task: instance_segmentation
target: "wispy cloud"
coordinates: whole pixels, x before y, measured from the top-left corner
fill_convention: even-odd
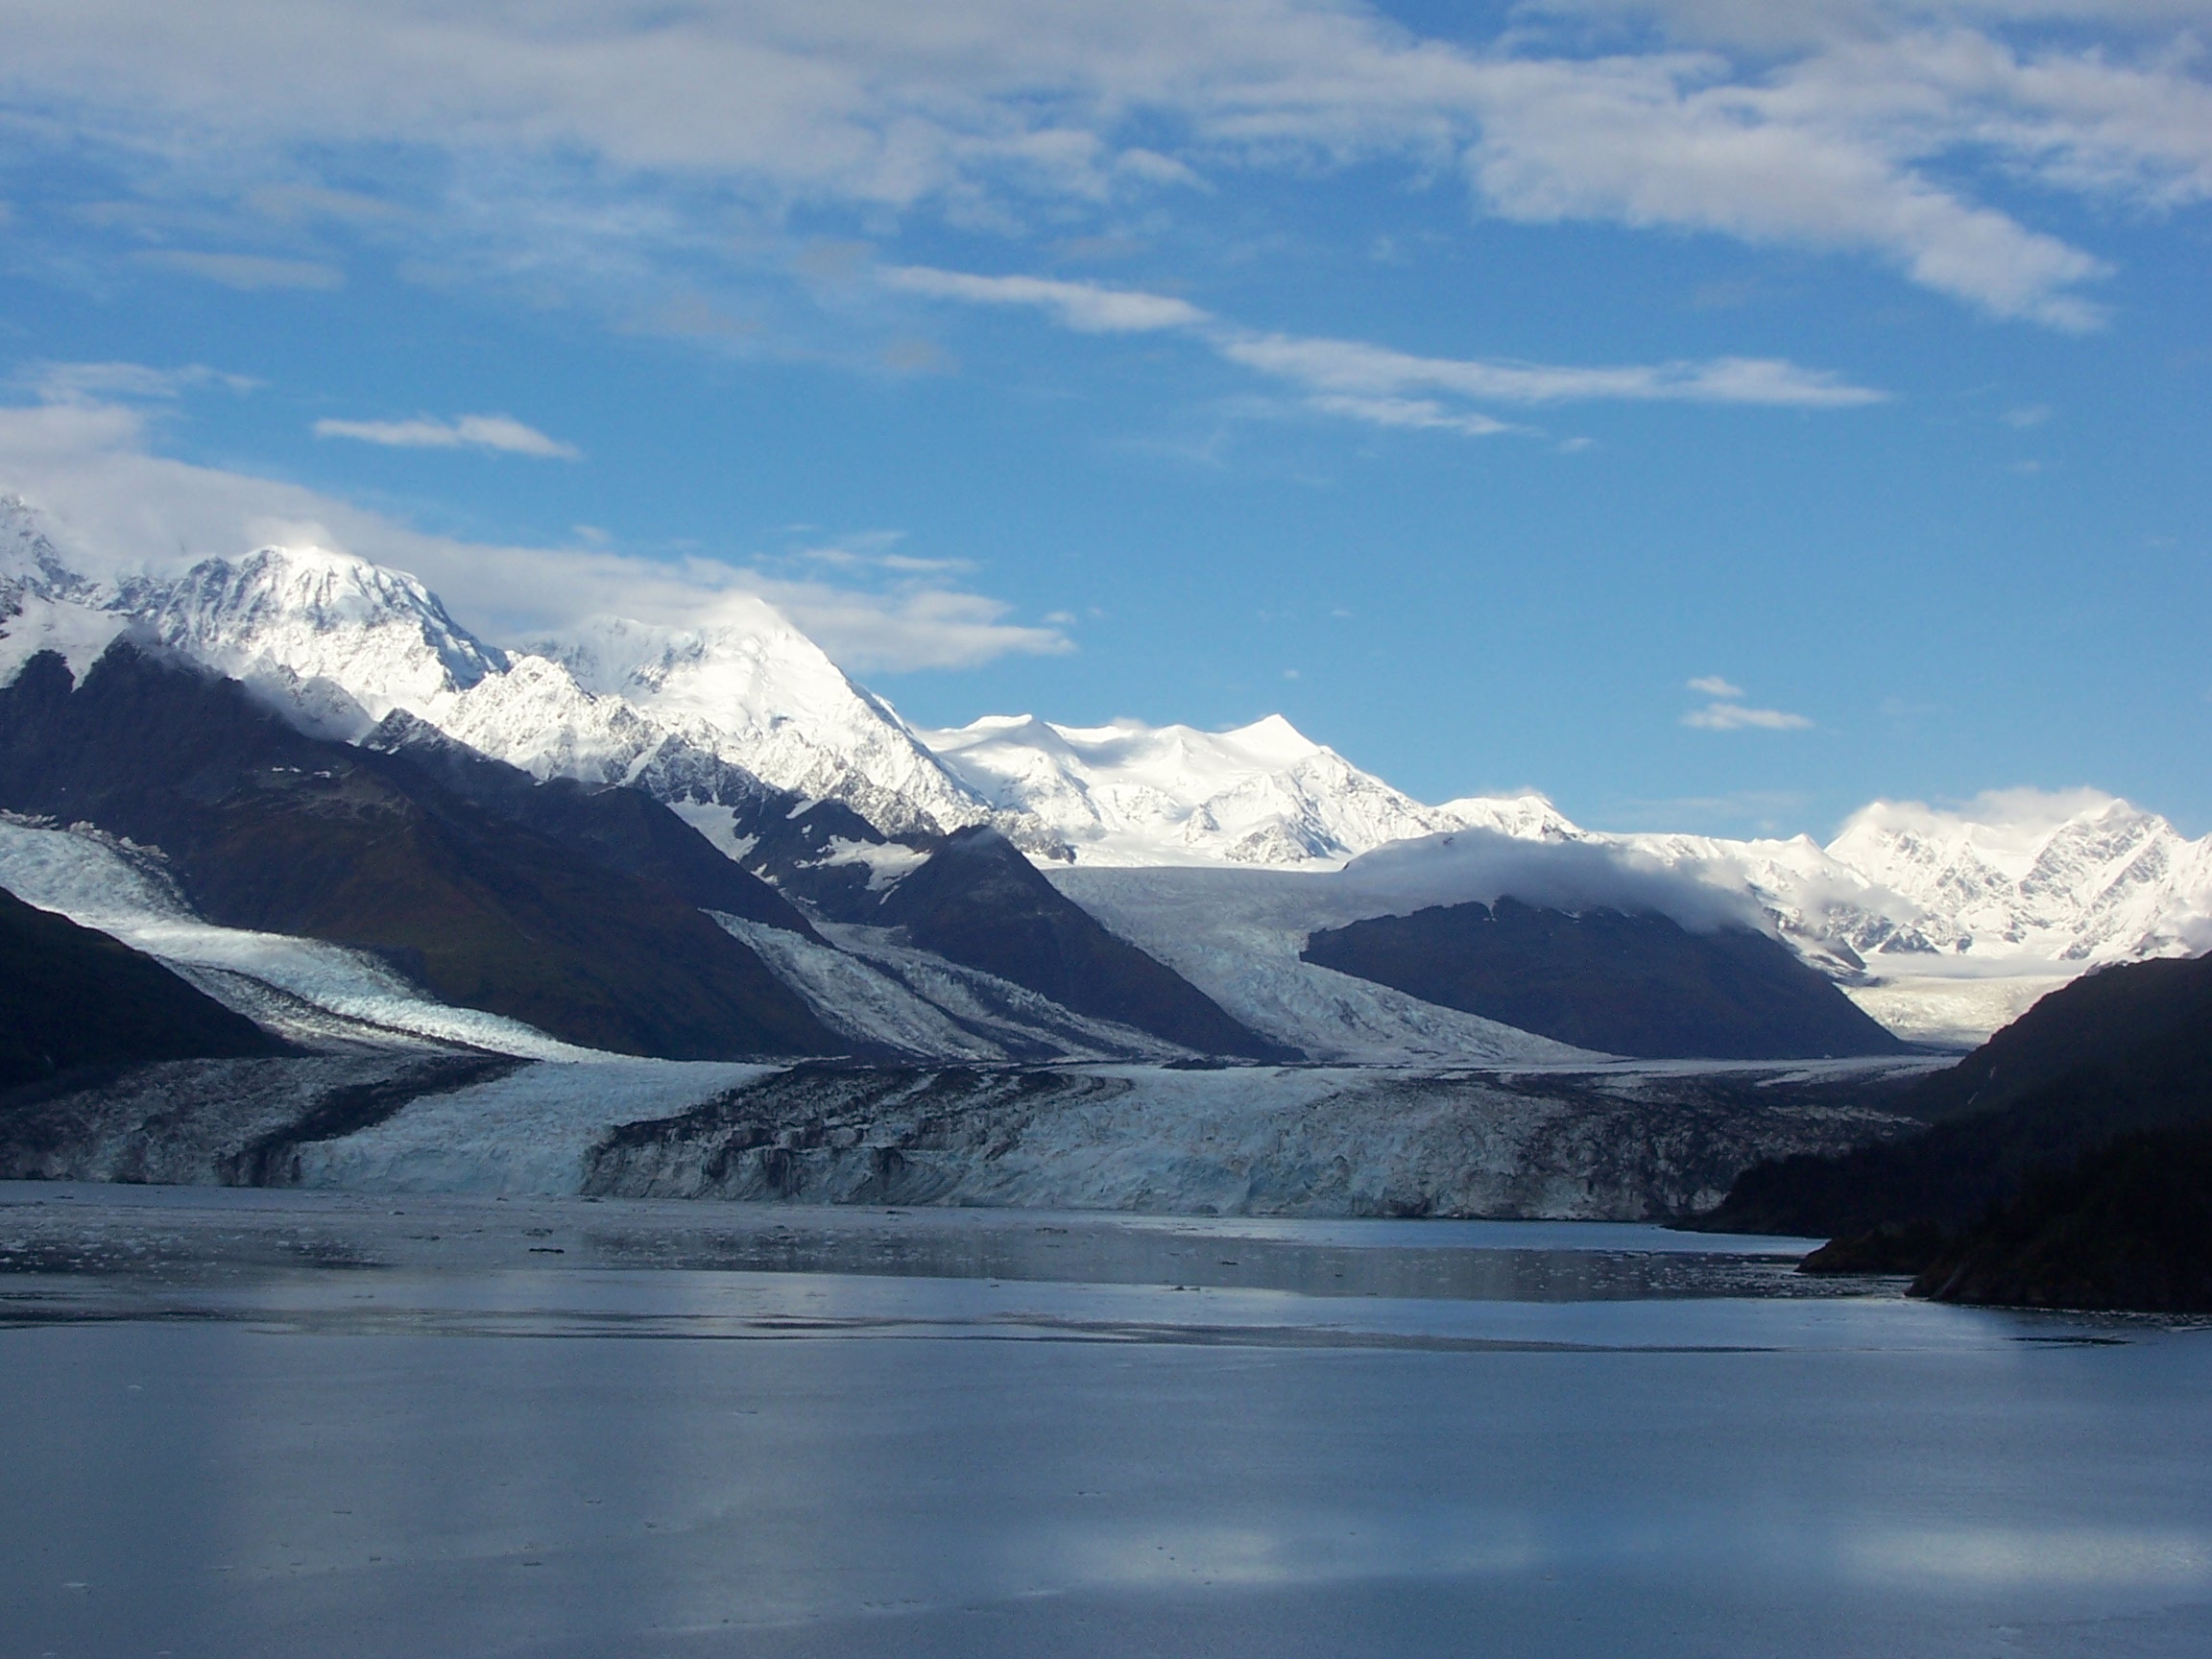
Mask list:
[[[1348,418],[1385,427],[1450,431],[1472,437],[1483,437],[1519,430],[1510,424],[1477,412],[1455,412],[1432,398],[1378,397],[1344,394],[1325,394],[1306,397],[1303,406],[1320,413]]]
[[[862,672],[969,668],[1010,655],[1050,655],[1073,649],[1061,624],[1019,622],[1006,601],[954,584],[955,570],[895,569],[878,585],[827,579],[820,571],[766,569],[736,561],[691,556],[657,558],[604,545],[544,546],[467,541],[423,532],[385,513],[291,483],[176,460],[155,452],[147,412],[132,405],[84,399],[0,408],[0,490],[19,493],[53,515],[64,544],[92,569],[108,572],[238,553],[268,543],[309,543],[343,549],[416,573],[441,593],[468,624],[494,638],[515,639],[563,628],[598,613],[691,627],[746,598],[765,599],[785,613],[844,666]]]
[[[14,378],[44,402],[65,402],[115,398],[174,399],[189,390],[214,385],[238,393],[252,391],[259,383],[251,377],[220,372],[200,364],[161,368],[127,362],[106,361],[98,362],[41,362],[29,365]]]
[[[348,439],[392,447],[439,448],[477,448],[544,459],[579,460],[583,452],[574,445],[552,438],[515,419],[502,415],[464,415],[447,421],[426,417],[397,421],[317,420],[312,427],[315,437]]]
[[[1719,732],[1748,730],[1775,731],[1808,729],[1814,724],[1808,717],[1791,712],[1747,707],[1735,703],[1716,701],[1704,708],[1685,714],[1681,723],[1692,728]]]
[[[1439,402],[1437,397],[1530,406],[1596,400],[1717,403],[1819,409],[1857,407],[1885,400],[1886,394],[1778,359],[1732,357],[1645,365],[1588,367],[1415,355],[1360,341],[1251,331],[1177,298],[1081,281],[902,267],[882,271],[880,280],[893,290],[961,303],[1036,308],[1069,328],[1087,333],[1179,332],[1201,340],[1222,359],[1306,390],[1303,408],[1387,427],[1448,430],[1478,438],[1521,429],[1486,414]]]
[[[1192,328],[1210,321],[1207,313],[1180,299],[1084,282],[1020,276],[981,276],[923,267],[900,267],[883,270],[879,277],[887,287],[926,297],[987,305],[1016,305],[1045,309],[1070,329],[1091,333],[1136,333]]]
[[[244,292],[276,289],[335,290],[344,284],[344,272],[336,265],[317,260],[247,254],[162,250],[137,252],[132,257],[144,265],[180,272]]]
[[[1681,724],[1691,728],[1718,732],[1752,730],[1779,731],[1808,729],[1815,723],[1808,717],[1788,711],[1745,706],[1746,691],[1719,675],[1692,677],[1687,683],[1688,689],[1713,699],[1705,707],[1684,713]]]
[[[1882,401],[1886,394],[1780,360],[1735,357],[1612,367],[1585,367],[1420,356],[1357,341],[1267,334],[1223,337],[1218,346],[1224,357],[1255,370],[1334,394],[1387,397],[1429,390],[1486,400],[1531,405],[1588,400],[1678,401],[1822,408],[1852,407]]]

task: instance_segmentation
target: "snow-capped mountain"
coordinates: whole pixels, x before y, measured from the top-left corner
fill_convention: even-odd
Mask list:
[[[1279,714],[1223,733],[1179,725],[1152,727],[1128,719],[1094,729],[1063,726],[1023,715],[985,717],[962,728],[921,732],[920,736],[954,775],[995,807],[1038,818],[1075,851],[1077,863],[1115,866],[1227,863],[1325,869],[1393,841],[1477,826],[1538,838],[1572,832],[1573,827],[1540,797],[1462,800],[1439,808],[1424,805],[1304,735]]]
[[[1834,950],[1847,965],[1883,972],[1956,957],[1983,964],[2098,964],[2201,950],[2212,943],[2212,837],[2190,842],[2162,818],[2097,791],[2079,791],[2056,797],[2023,792],[1985,798],[1974,816],[1911,803],[1878,802],[1858,812],[1824,849],[1804,835],[1789,841],[1733,841],[1680,835],[1636,835],[1612,838],[1707,880],[1745,888],[1796,940]]]
[[[745,835],[698,816],[789,796],[842,804],[892,835],[991,822],[1035,856],[1104,870],[1168,865],[1328,872],[1381,847],[1479,829],[1531,843],[1609,845],[1750,901],[1809,960],[1859,988],[2000,978],[2054,984],[2089,965],[2212,947],[2212,837],[2190,842],[2164,820],[2103,794],[1990,796],[1964,813],[1886,802],[1865,807],[1831,843],[1586,831],[1536,794],[1423,805],[1273,717],[1223,733],[1125,721],[1089,728],[996,715],[950,731],[915,731],[764,602],[732,599],[711,623],[682,631],[610,618],[509,651],[475,637],[417,580],[346,554],[284,547],[108,583],[82,574],[29,507],[0,496],[0,685],[38,648],[57,648],[80,675],[127,628],[257,687],[316,732],[355,738],[395,709],[539,777],[634,783],[667,802],[738,856]],[[1976,1021],[2019,1000],[1975,993]]]
[[[1925,915],[1918,930],[1930,948],[1946,951],[2095,963],[2196,950],[2212,944],[2212,836],[2190,842],[2163,818],[2094,790],[2056,797],[2015,793],[1984,798],[1984,817],[1936,810],[1917,804],[1877,803],[1856,813],[1826,851],[1839,862],[1915,902]]]
[[[113,607],[141,619],[172,649],[293,705],[315,726],[346,738],[356,737],[397,708],[423,716],[509,665],[508,654],[484,644],[450,617],[440,600],[412,576],[321,548],[265,548],[238,560],[206,559],[173,580],[136,576],[118,586]]]
[[[840,800],[885,832],[937,832],[993,818],[989,807],[948,773],[892,709],[850,680],[821,650],[764,602],[734,596],[711,628],[678,631],[610,617],[513,652],[487,644],[452,619],[438,597],[412,576],[325,548],[266,547],[235,560],[208,559],[180,575],[147,573],[100,584],[72,570],[32,508],[0,496],[0,614],[12,615],[0,655],[8,675],[42,644],[61,650],[81,672],[124,626],[135,624],[177,652],[255,687],[317,733],[357,739],[395,709],[415,715],[475,748],[543,777],[569,776],[599,783],[635,782],[670,797],[717,801],[762,794],[761,783],[813,800]],[[1022,843],[1045,851],[1050,840],[1007,824]]]
[[[36,514],[18,498],[0,493],[0,684],[12,683],[29,657],[43,648],[57,651],[80,676],[129,623],[129,618],[103,607],[97,586],[68,567]]]
[[[839,799],[887,832],[947,830],[987,819],[986,805],[953,778],[889,706],[853,682],[823,651],[763,600],[731,595],[713,626],[680,631],[612,617],[596,618],[569,635],[531,641],[527,651],[565,669],[580,686],[598,699],[617,699],[662,729],[748,770],[774,786],[809,799]]]

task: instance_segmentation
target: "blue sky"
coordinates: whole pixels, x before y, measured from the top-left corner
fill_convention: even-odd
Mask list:
[[[1370,7],[1309,0],[539,5],[0,0],[0,475],[118,559],[176,557],[313,536],[418,571],[495,639],[608,608],[679,620],[733,586],[764,591],[920,724],[1001,712],[1230,726],[1273,710],[1423,799],[1533,785],[1596,827],[1825,832],[1863,801],[2093,784],[2212,830],[2212,29],[2201,5],[2150,0],[1838,0],[1784,9],[1729,0]]]

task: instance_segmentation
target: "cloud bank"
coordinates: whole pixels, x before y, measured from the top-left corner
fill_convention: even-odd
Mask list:
[[[1372,160],[1463,181],[1476,210],[1527,223],[1580,222],[1711,234],[1869,258],[1983,313],[2073,331],[2100,325],[2104,257],[2023,218],[2042,191],[2128,213],[2158,213],[2212,199],[2212,92],[2188,30],[2201,7],[2160,0],[1823,0],[1780,8],[1738,0],[1548,0],[1451,38],[1421,35],[1352,0],[753,0],[743,5],[562,0],[522,8],[483,0],[5,0],[0,92],[33,167],[53,159],[60,132],[157,200],[223,209],[237,246],[208,246],[218,216],[144,225],[146,260],[234,287],[331,286],[343,266],[313,245],[320,226],[444,242],[441,255],[608,268],[700,256],[702,204],[921,213],[950,225],[1013,228],[1133,201],[1171,200],[1253,170],[1288,177]]]

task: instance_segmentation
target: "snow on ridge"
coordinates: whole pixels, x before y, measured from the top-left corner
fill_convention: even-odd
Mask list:
[[[1077,863],[1118,867],[1224,863],[1322,870],[1394,841],[1501,820],[1555,828],[1567,825],[1539,796],[1516,802],[1463,801],[1442,809],[1424,805],[1305,735],[1276,713],[1241,728],[1212,733],[1183,724],[1155,727],[1129,718],[1095,727],[1062,726],[1028,715],[984,717],[965,727],[919,733],[948,767],[995,808],[1035,816],[1074,849]]]
[[[204,559],[175,579],[136,578],[120,585],[114,606],[144,618],[164,644],[234,679],[279,693],[306,715],[308,725],[352,739],[397,708],[427,718],[439,705],[507,667],[506,654],[485,644],[453,620],[436,595],[415,578],[359,558],[313,546],[268,546],[236,560]]]
[[[563,666],[588,694],[618,699],[665,730],[782,789],[811,799],[840,799],[885,831],[950,830],[987,819],[987,805],[947,770],[890,706],[853,681],[817,645],[763,599],[735,593],[719,601],[716,622],[682,630],[613,617],[596,617],[570,631],[529,642],[529,651]]]
[[[53,645],[81,672],[131,619],[186,657],[257,687],[315,733],[357,741],[396,709],[541,778],[558,775],[678,792],[654,764],[678,750],[689,754],[681,782],[695,794],[764,793],[761,783],[814,799],[839,799],[887,832],[942,830],[991,819],[991,810],[944,768],[889,705],[858,685],[764,599],[726,594],[711,624],[685,630],[604,617],[515,653],[487,644],[459,624],[418,579],[352,555],[313,546],[262,548],[235,560],[205,559],[180,574],[145,572],[98,585],[71,571],[45,532],[39,513],[15,496],[0,499],[0,672]],[[714,784],[701,757],[749,775]],[[1046,843],[1011,826],[1025,846]]]

